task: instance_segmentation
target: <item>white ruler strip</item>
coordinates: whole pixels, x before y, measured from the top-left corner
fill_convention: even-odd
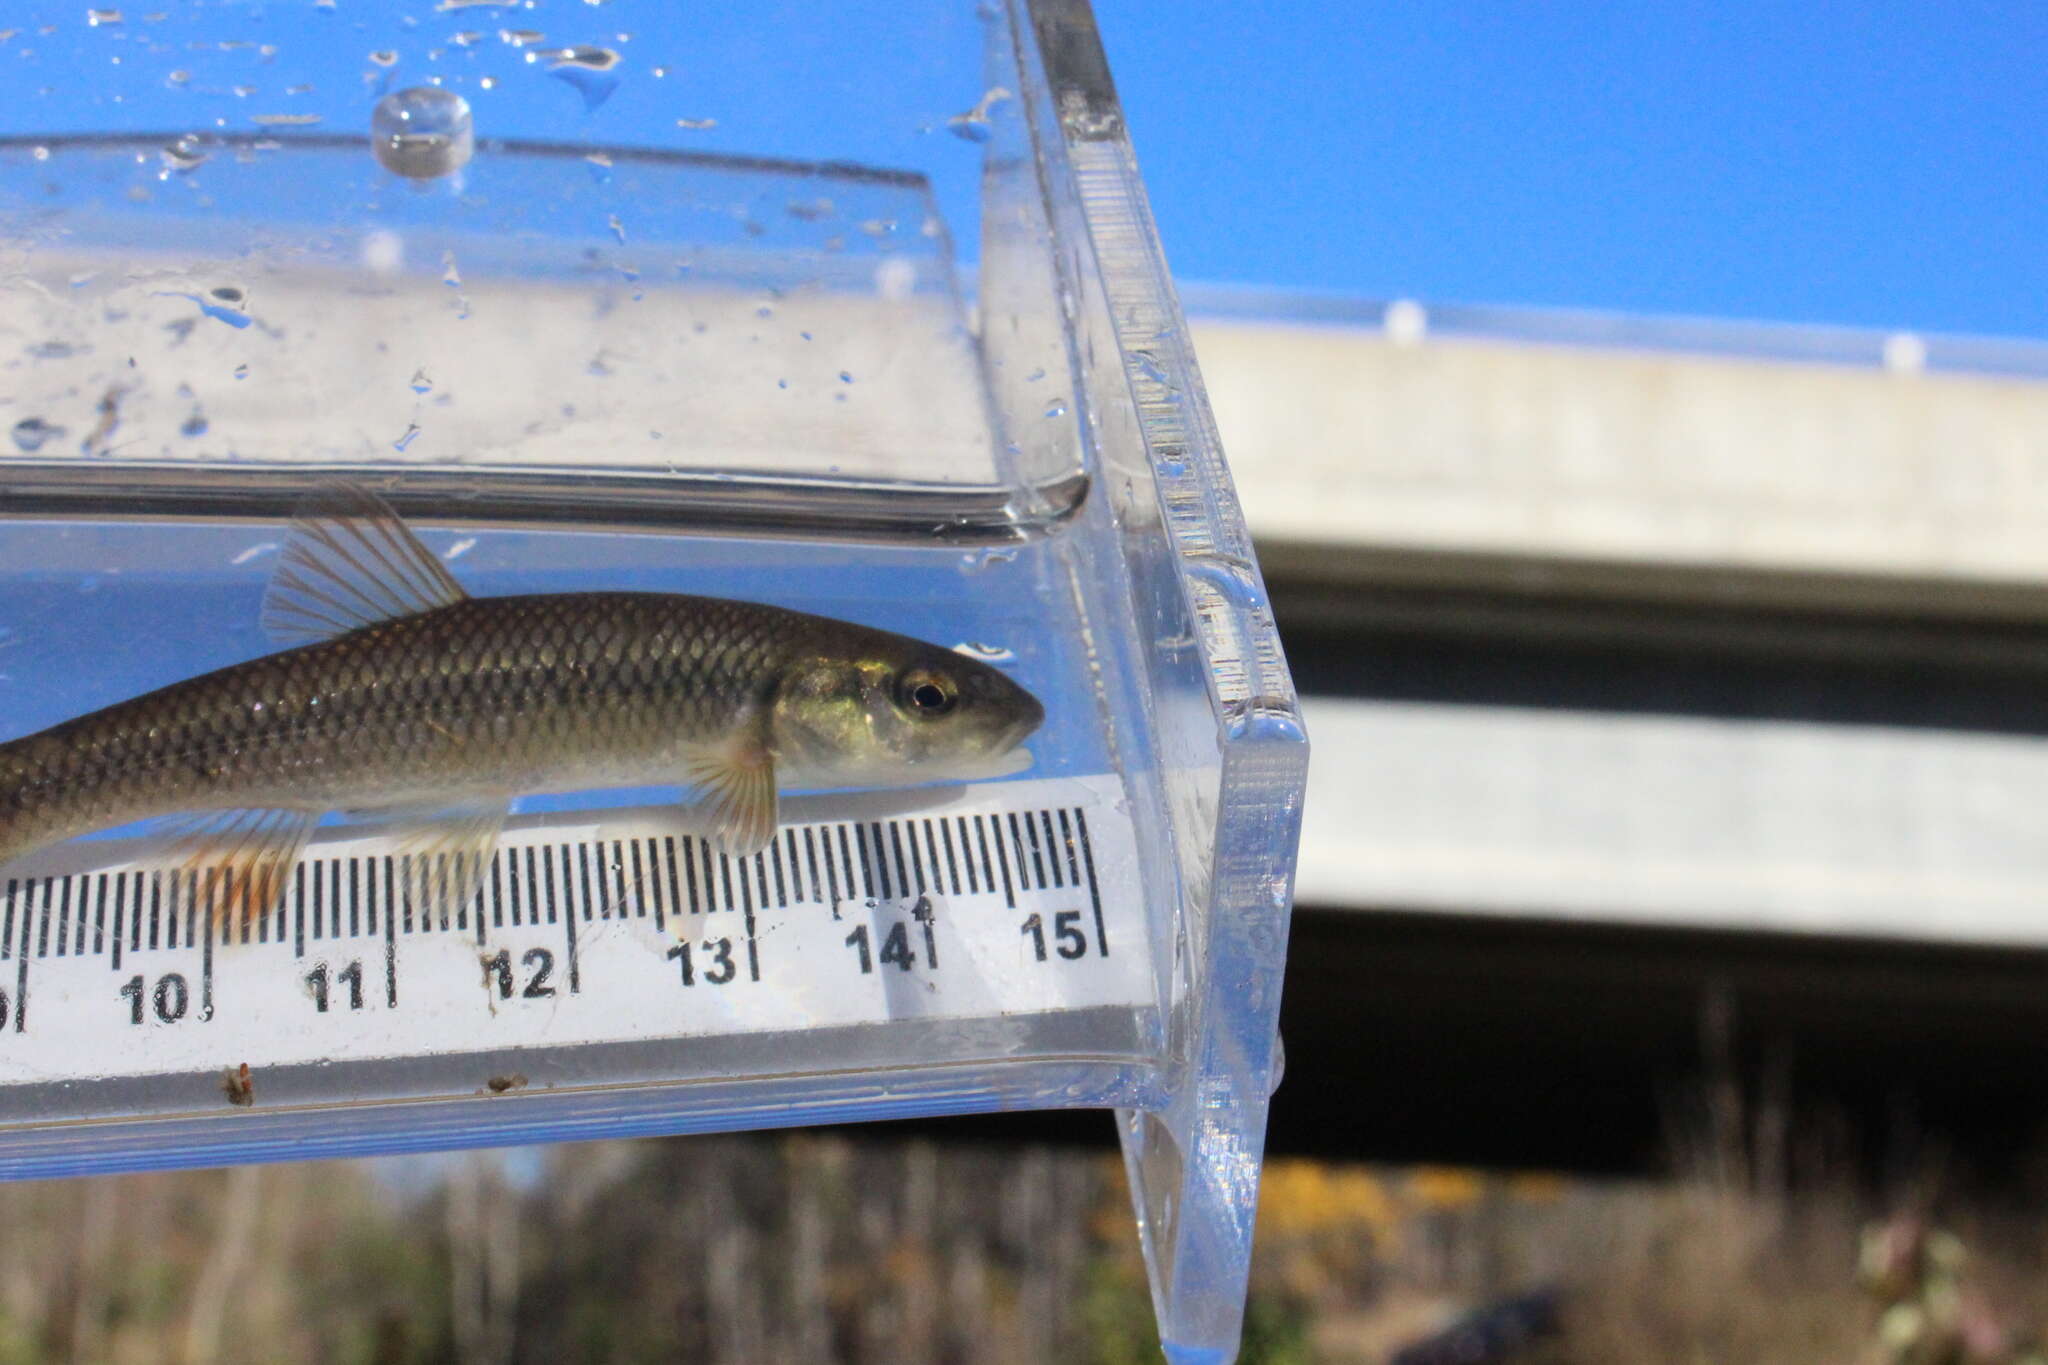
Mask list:
[[[0,886],[0,1085],[179,1072],[590,1044],[1149,1004],[1153,981],[1130,823],[1115,778],[1096,777],[970,786],[934,804],[931,793],[796,799],[769,851],[733,860],[679,829],[675,810],[635,809],[514,822],[479,897],[442,923],[417,923],[396,893],[405,878],[389,838],[336,837],[314,842],[280,911],[216,939],[161,876],[106,844],[70,845],[14,867]]]

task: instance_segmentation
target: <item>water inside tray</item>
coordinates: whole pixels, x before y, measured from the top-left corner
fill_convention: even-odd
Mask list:
[[[925,542],[1023,541],[1056,528],[1086,496],[1064,367],[988,354],[959,287],[949,238],[928,185],[918,174],[692,154],[483,142],[451,183],[420,185],[389,173],[361,139],[302,137],[49,140],[0,151],[0,462],[8,514],[264,515],[323,470],[402,473],[407,497],[455,516]]]

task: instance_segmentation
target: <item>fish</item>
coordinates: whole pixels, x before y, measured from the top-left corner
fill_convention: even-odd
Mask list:
[[[766,604],[673,593],[598,591],[473,597],[377,493],[358,483],[332,483],[301,508],[286,533],[262,604],[262,625],[286,649],[186,679],[0,745],[0,865],[60,841],[149,819],[213,917],[251,918],[277,905],[317,823],[333,811],[394,833],[407,860],[407,896],[429,912],[466,906],[491,863],[511,801],[521,794],[632,786],[682,786],[691,820],[728,854],[752,855],[775,836],[780,790],[887,786],[1008,776],[1031,765],[1025,742],[1045,719],[1039,699],[996,668],[953,650],[878,628]]]

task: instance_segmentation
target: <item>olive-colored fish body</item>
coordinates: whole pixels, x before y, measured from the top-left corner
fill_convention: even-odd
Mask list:
[[[1019,745],[1044,717],[1038,701],[989,665],[902,635],[771,606],[675,594],[591,592],[472,599],[373,496],[350,488],[295,525],[265,609],[270,626],[330,637],[183,681],[0,746],[0,861],[51,842],[149,817],[185,812],[233,812],[204,832],[196,860],[246,863],[279,882],[320,814],[336,809],[408,815],[436,830],[440,848],[478,860],[492,847],[509,798],[524,792],[670,783],[695,789],[725,847],[750,852],[773,834],[776,787],[870,785],[996,775],[1029,762]]]

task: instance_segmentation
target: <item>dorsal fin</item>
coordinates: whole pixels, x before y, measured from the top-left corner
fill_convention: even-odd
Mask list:
[[[418,539],[383,499],[360,484],[333,480],[301,506],[290,527],[263,602],[261,624],[272,637],[284,643],[303,643],[339,635],[365,626],[450,605],[468,596],[441,562]]]

